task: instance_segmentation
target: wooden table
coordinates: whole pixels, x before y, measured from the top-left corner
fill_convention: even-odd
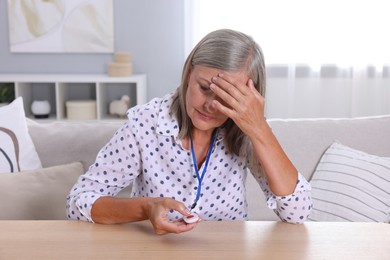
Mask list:
[[[375,223],[318,223],[310,222],[300,225],[296,225],[278,222],[201,222],[194,231],[181,234],[170,234],[162,236],[155,235],[148,221],[122,225],[103,225],[72,221],[0,221],[0,259],[134,259],[230,259],[355,259],[390,259],[390,225]]]

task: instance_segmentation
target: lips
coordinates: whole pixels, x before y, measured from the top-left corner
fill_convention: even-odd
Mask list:
[[[201,112],[197,110],[198,114],[199,114],[201,119],[209,121],[207,120],[212,120],[215,118],[211,116]]]

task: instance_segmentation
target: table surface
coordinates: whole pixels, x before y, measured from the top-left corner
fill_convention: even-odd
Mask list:
[[[10,221],[2,220],[0,224],[0,259],[134,259],[273,259],[390,259],[390,224],[378,223],[310,222],[300,225],[277,222],[246,221],[201,222],[193,231],[181,234],[155,235],[150,223],[146,221],[120,225],[104,225],[75,221]]]

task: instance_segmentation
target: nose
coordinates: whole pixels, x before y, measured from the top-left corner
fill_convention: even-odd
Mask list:
[[[206,112],[212,114],[210,113],[215,113],[217,111],[213,104],[213,101],[217,99],[216,98],[215,94],[211,94],[213,95],[208,95],[208,96],[205,103],[204,104]]]

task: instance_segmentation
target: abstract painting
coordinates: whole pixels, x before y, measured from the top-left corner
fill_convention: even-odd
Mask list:
[[[8,11],[10,51],[16,53],[112,53],[114,50],[114,30],[113,7],[113,0],[8,0]]]

